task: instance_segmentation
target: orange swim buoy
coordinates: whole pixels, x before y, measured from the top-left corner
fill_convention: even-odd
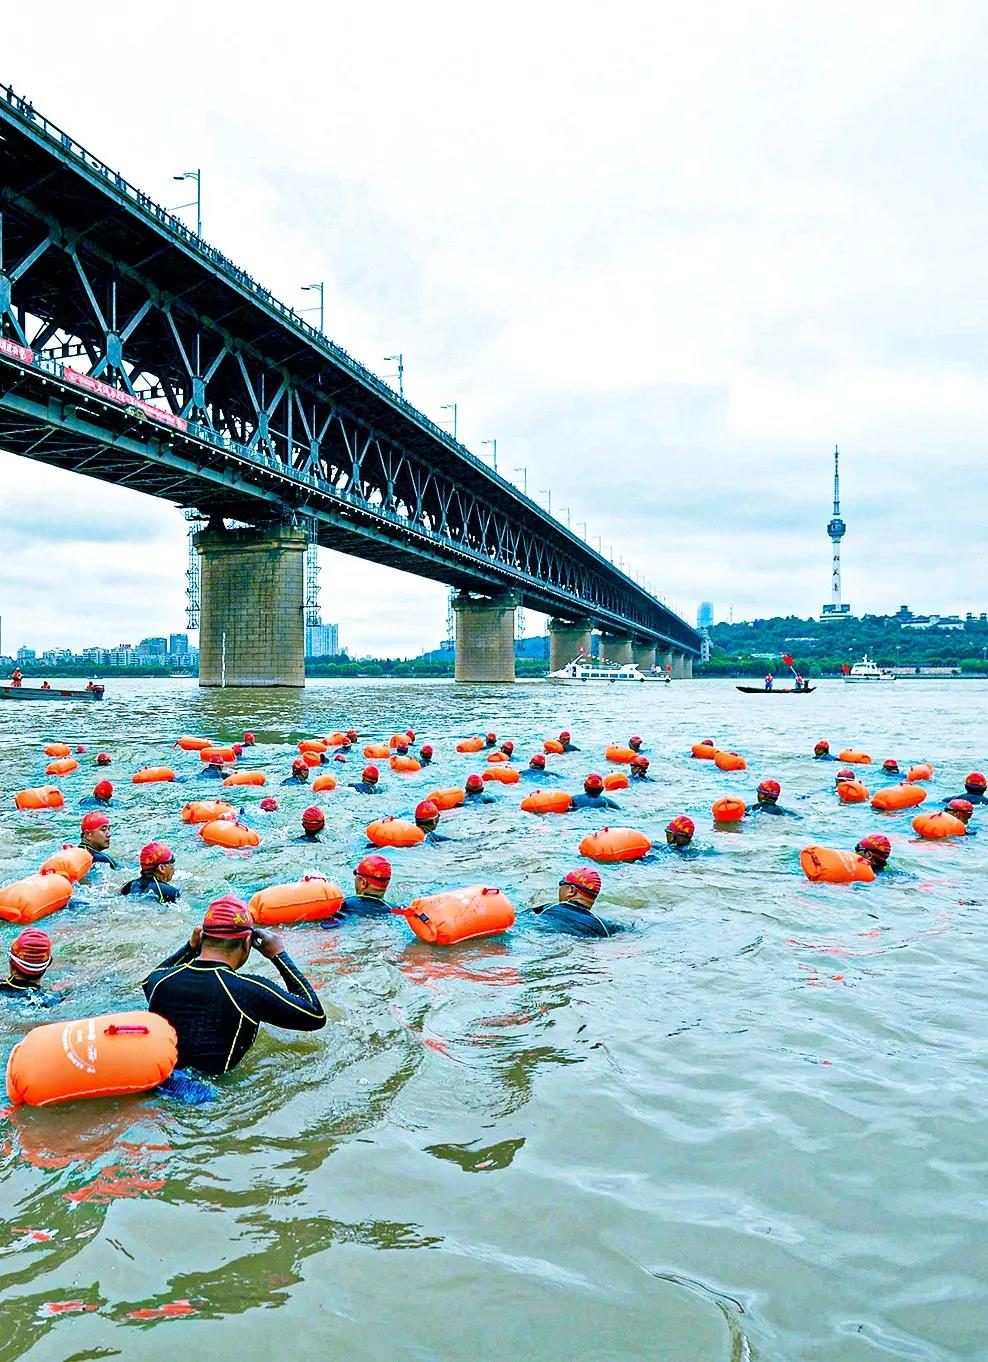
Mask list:
[[[934,840],[957,836],[966,836],[967,832],[965,823],[946,811],[920,813],[912,821],[913,830],[923,839]]]
[[[57,874],[63,876],[71,882],[76,883],[82,880],[92,868],[94,861],[92,854],[85,848],[68,844],[60,850],[51,855],[42,863],[39,873],[43,875]]]
[[[857,853],[809,845],[800,852],[800,865],[809,881],[843,884],[856,882],[869,883],[874,881],[875,873],[869,862]]]
[[[334,747],[345,745],[348,741],[347,735],[341,731],[336,731],[327,736],[323,740],[327,746]]]
[[[305,739],[297,742],[297,750],[303,754],[308,753],[323,754],[329,745],[325,739]]]
[[[747,764],[744,758],[735,752],[718,751],[714,758],[717,768],[723,771],[738,771],[747,769]]]
[[[572,806],[572,797],[564,791],[558,790],[544,790],[538,789],[523,798],[520,803],[520,807],[523,811],[541,814],[568,812]]]
[[[520,782],[520,773],[513,767],[503,764],[489,767],[482,772],[482,780],[487,781],[493,781],[505,784],[511,784]]]
[[[315,878],[293,883],[271,885],[255,894],[250,900],[248,906],[257,924],[262,926],[321,920],[336,915],[345,896],[340,887],[325,880]]]
[[[71,898],[73,890],[71,881],[59,873],[42,874],[38,873],[0,888],[0,920],[16,923],[30,923],[65,907]]]
[[[848,764],[871,764],[872,759],[868,754],[852,749],[848,749],[840,752],[838,755],[839,760]]]
[[[234,771],[222,781],[223,787],[248,786],[262,786],[266,784],[266,777],[264,773],[259,771]]]
[[[606,748],[605,755],[606,760],[617,763],[630,763],[637,755],[633,749],[625,745],[615,744],[611,744]]]
[[[455,749],[459,753],[474,753],[485,747],[485,740],[479,736],[475,736],[458,742]]]
[[[711,806],[711,810],[714,821],[718,823],[736,823],[745,817],[747,806],[743,800],[733,797],[723,797],[715,801]]]
[[[459,787],[436,789],[427,795],[426,799],[434,803],[443,812],[463,805],[465,800],[465,791]]]
[[[861,782],[844,780],[835,787],[841,802],[853,804],[865,802],[870,798],[870,792]]]
[[[543,741],[543,749],[546,754],[562,754],[565,750],[563,744],[559,741],[555,739],[549,739]]]
[[[213,741],[207,738],[191,736],[182,736],[173,745],[185,751],[199,751],[213,747]]]
[[[236,812],[234,805],[222,800],[196,800],[185,804],[181,811],[181,818],[183,822],[195,825],[206,823],[221,819],[228,819],[235,816]]]
[[[337,788],[337,780],[332,774],[326,773],[316,777],[312,783],[312,788],[313,792],[330,791]]]
[[[387,846],[401,848],[416,845],[425,840],[425,833],[413,821],[397,818],[387,817],[371,822],[366,829],[366,836],[373,845],[382,847]]]
[[[167,782],[175,781],[175,773],[173,769],[168,767],[147,767],[139,770],[132,776],[132,783],[137,784]]]
[[[236,763],[237,755],[232,747],[208,746],[199,750],[200,760],[205,763],[216,761],[226,764]]]
[[[7,1065],[6,1082],[8,1096],[12,1103],[41,1107],[74,1099],[113,1096],[150,1090],[169,1078],[177,1062],[177,1038],[174,1029],[164,1017],[145,1011],[129,1011],[37,1026],[13,1048]]]
[[[32,787],[16,792],[14,798],[15,806],[20,810],[31,810],[56,809],[64,806],[64,798],[61,791],[55,787]]]
[[[421,770],[421,763],[416,759],[407,755],[395,755],[390,758],[389,765],[393,771],[401,773],[409,773]]]
[[[915,785],[902,784],[878,790],[872,798],[871,807],[876,810],[890,812],[917,806],[925,801],[927,797],[927,792]]]
[[[640,831],[630,828],[605,828],[584,837],[579,844],[579,851],[582,856],[603,863],[629,862],[641,859],[651,850],[652,841]]]
[[[363,754],[365,758],[380,760],[389,759],[391,755],[391,750],[387,744],[379,743],[372,743],[365,746],[363,750]]]
[[[44,756],[51,758],[57,758],[66,757],[71,754],[71,747],[67,744],[55,742],[57,743],[50,743],[44,747]]]
[[[260,844],[259,833],[233,820],[217,819],[200,825],[200,837],[209,844],[223,847],[227,849],[239,849],[255,847]]]
[[[497,764],[506,762],[510,759],[507,754],[499,750],[495,750],[488,754],[486,760],[488,764]]]
[[[445,946],[460,942],[499,934],[511,928],[515,922],[514,906],[499,889],[475,885],[465,888],[413,899],[401,913],[416,936],[426,943]]]
[[[318,752],[306,751],[300,754],[300,760],[304,762],[309,768],[315,768],[322,764],[321,756]]]
[[[50,761],[46,767],[45,774],[49,776],[61,776],[70,774],[79,768],[79,762],[73,758],[61,758]]]
[[[717,754],[718,749],[713,745],[705,743],[698,743],[691,747],[691,756],[698,759],[703,759],[714,760]]]
[[[608,790],[628,788],[630,783],[629,778],[624,772],[616,771],[607,774],[604,778],[604,788]]]
[[[408,737],[404,734],[394,734],[390,737],[388,746],[393,750],[402,744],[408,744]]]
[[[907,782],[927,781],[934,779],[934,771],[932,767],[929,763],[922,763],[915,766],[910,767],[906,775]]]

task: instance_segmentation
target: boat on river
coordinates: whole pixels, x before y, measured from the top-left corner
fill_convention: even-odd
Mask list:
[[[0,699],[13,700],[37,700],[50,701],[54,700],[95,701],[104,699],[104,685],[93,682],[88,688],[41,687],[17,686],[10,684],[0,685]]]
[[[635,663],[623,664],[597,662],[580,655],[560,669],[547,675],[550,680],[566,682],[597,682],[618,683],[654,682],[670,684],[670,677],[659,670],[642,672]]]
[[[895,673],[887,668],[881,668],[865,654],[860,662],[854,664],[844,676],[845,683],[875,683],[894,682],[896,678]]]
[[[738,691],[745,694],[753,694],[776,695],[805,694],[812,693],[816,687],[806,683],[801,686],[767,688],[763,686],[735,686]]]

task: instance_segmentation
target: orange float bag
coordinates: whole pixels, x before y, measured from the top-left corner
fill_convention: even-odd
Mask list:
[[[213,741],[207,738],[191,736],[182,736],[173,745],[183,750],[196,752],[213,747]]]
[[[604,788],[608,790],[628,788],[630,783],[628,776],[622,772],[616,771],[610,773],[604,777]]]
[[[61,758],[49,762],[46,768],[45,774],[51,776],[60,776],[67,775],[75,771],[79,768],[79,762],[73,758]]]
[[[582,856],[603,863],[628,862],[641,859],[651,850],[652,844],[649,838],[639,831],[631,828],[605,828],[586,836],[579,843],[579,851]]]
[[[711,811],[715,822],[722,823],[732,823],[737,822],[744,818],[747,808],[745,802],[739,799],[731,797],[725,797],[719,799],[712,804]]]
[[[616,744],[610,744],[605,751],[605,756],[606,760],[617,763],[630,763],[637,755],[633,749],[627,746]]]
[[[259,833],[232,820],[213,820],[200,825],[200,837],[209,844],[231,849],[254,848],[260,844]]]
[[[164,767],[148,767],[140,769],[132,776],[132,783],[139,784],[150,783],[171,782],[175,780],[175,773],[172,768]]]
[[[297,742],[297,749],[301,754],[310,753],[321,754],[326,751],[329,744],[325,739],[307,739]]]
[[[912,828],[920,837],[930,840],[939,840],[944,838],[966,836],[967,832],[965,823],[945,810],[931,813],[921,813],[912,820]]]
[[[323,740],[328,746],[334,747],[344,745],[349,741],[345,733],[340,731],[336,731],[331,734],[326,736]]]
[[[74,1099],[113,1096],[150,1090],[169,1078],[177,1062],[177,1038],[174,1029],[164,1017],[145,1011],[128,1011],[35,1027],[11,1052],[6,1073],[7,1094],[12,1103],[41,1107]]]
[[[84,847],[67,844],[60,850],[56,852],[45,860],[40,867],[40,875],[57,874],[63,876],[71,882],[76,883],[82,880],[92,868],[94,861],[92,854]]]
[[[559,790],[545,790],[538,789],[521,800],[520,807],[523,811],[541,814],[568,812],[572,806],[572,798],[567,792]]]
[[[391,755],[391,750],[387,744],[379,743],[372,743],[365,746],[363,750],[364,757],[370,759],[382,760],[389,759]]]
[[[565,750],[563,744],[559,741],[555,739],[549,739],[543,741],[543,748],[545,753],[550,754],[562,754]]]
[[[874,881],[875,873],[870,864],[861,856],[854,852],[842,851],[816,846],[808,846],[800,852],[800,863],[804,873],[809,881],[842,884],[856,882],[869,883]]]
[[[261,771],[241,771],[239,772],[232,772],[229,776],[225,777],[222,783],[224,787],[247,786],[262,786],[266,784],[266,776]]]
[[[15,806],[22,811],[60,808],[64,806],[64,797],[59,789],[50,787],[32,787],[17,792],[14,797]]]
[[[912,767],[908,770],[906,777],[907,782],[925,781],[932,780],[934,776],[934,771],[931,765],[927,763],[923,763]]]
[[[232,747],[207,746],[199,750],[200,760],[207,763],[217,759],[225,764],[233,764],[238,757]]]
[[[718,751],[714,757],[717,768],[723,771],[738,771],[747,769],[746,759],[734,752]]]
[[[509,758],[507,754],[498,750],[488,753],[486,760],[488,764],[498,764],[508,762]]]
[[[520,772],[511,766],[502,764],[489,767],[482,772],[482,780],[487,781],[493,781],[505,784],[519,783],[520,779]]]
[[[693,758],[715,760],[718,749],[710,744],[698,743],[691,746],[691,754]]]
[[[399,773],[408,773],[421,770],[421,763],[416,759],[407,755],[396,755],[391,757],[389,763],[392,770]]]
[[[312,783],[312,788],[313,792],[330,791],[338,787],[336,777],[331,774],[327,773],[317,776]]]
[[[422,941],[443,946],[499,934],[511,928],[515,922],[514,906],[499,889],[475,885],[466,888],[414,899],[401,913],[416,936]]]
[[[838,759],[842,762],[849,764],[871,764],[872,759],[868,754],[852,749],[842,750],[838,755]]]
[[[419,844],[425,840],[425,833],[412,821],[397,818],[387,817],[370,823],[366,829],[367,838],[373,845],[383,847],[387,846],[401,848]]]
[[[889,812],[917,806],[925,801],[927,797],[927,792],[915,785],[902,784],[878,790],[872,798],[871,807],[876,810]]]
[[[71,749],[69,745],[57,742],[46,745],[44,749],[44,756],[51,758],[62,758],[71,755]]]
[[[33,922],[65,907],[71,898],[73,890],[72,882],[59,873],[42,874],[38,873],[0,888],[0,920],[22,924]]]
[[[866,802],[870,797],[870,792],[861,782],[845,780],[836,786],[839,798],[842,802],[852,804]]]
[[[343,901],[344,895],[341,887],[321,879],[313,879],[292,883],[269,886],[254,895],[248,905],[256,923],[263,926],[320,920],[336,915]]]
[[[476,736],[457,742],[455,750],[459,753],[473,753],[479,751],[485,746],[485,740]]]
[[[222,800],[199,800],[190,802],[184,805],[181,811],[181,818],[183,822],[195,825],[207,823],[216,820],[233,818],[237,811],[232,804]]]
[[[465,800],[465,791],[461,788],[456,787],[433,790],[425,798],[434,803],[443,812],[463,805]]]

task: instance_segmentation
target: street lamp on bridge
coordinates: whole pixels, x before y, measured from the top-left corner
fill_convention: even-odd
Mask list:
[[[513,470],[517,473],[521,473],[523,477],[523,493],[527,498],[527,466],[518,466]]]
[[[318,308],[319,316],[319,330],[320,334],[324,334],[324,291],[325,287],[324,282],[317,282],[301,286],[301,291],[309,291],[318,292],[319,298]],[[316,311],[314,307],[305,311]]]
[[[404,401],[403,372],[404,374],[403,351],[396,354],[384,357],[386,362],[394,362],[397,366],[397,376],[399,397]]]
[[[544,495],[547,499],[547,509],[549,514],[552,515],[552,508],[551,489],[539,489],[539,495]]]
[[[173,180],[182,181],[194,180],[196,185],[196,197],[194,201],[177,206],[175,211],[195,206],[196,210],[196,235],[201,238],[202,234],[201,201],[201,168],[174,175]]]
[[[457,439],[458,417],[458,404],[455,402],[450,404],[444,404],[440,409],[444,411],[451,411],[452,415],[452,436],[455,441]]]
[[[489,440],[481,441],[482,445],[491,446],[492,450],[492,459],[493,471],[497,473],[497,441],[496,437]]]

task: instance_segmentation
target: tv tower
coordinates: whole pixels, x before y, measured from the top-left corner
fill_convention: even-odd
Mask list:
[[[831,602],[822,607],[821,620],[850,617],[850,606],[841,602],[841,578],[840,545],[846,530],[846,525],[840,513],[839,470],[839,449],[835,445],[834,456],[834,480],[833,513],[827,527],[827,532],[833,546],[832,559],[832,589]]]

